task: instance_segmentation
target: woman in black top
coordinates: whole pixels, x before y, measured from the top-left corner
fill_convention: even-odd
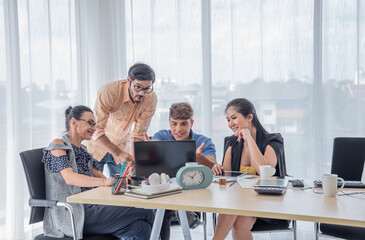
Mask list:
[[[278,166],[278,163],[283,164],[284,154],[283,140],[280,134],[269,134],[262,126],[257,117],[256,111],[252,103],[246,99],[242,98],[238,98],[229,102],[225,110],[229,128],[234,132],[234,135],[225,138],[224,151],[224,155],[222,165],[216,164],[212,167],[213,174],[220,174],[222,170],[231,171],[238,171],[242,170],[247,171],[251,174],[260,174],[259,165],[269,165],[276,167],[277,175],[282,177],[286,175],[285,170],[285,166]],[[232,239],[252,239],[251,229],[257,219],[253,217],[219,214],[217,228],[213,240],[224,239],[232,228]]]

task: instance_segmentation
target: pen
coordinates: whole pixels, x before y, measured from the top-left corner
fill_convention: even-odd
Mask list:
[[[229,186],[230,187],[234,185],[237,181],[237,179],[233,181]]]
[[[247,174],[247,172],[243,172],[242,175],[237,177],[229,186],[230,187],[234,185],[238,180],[238,178]]]

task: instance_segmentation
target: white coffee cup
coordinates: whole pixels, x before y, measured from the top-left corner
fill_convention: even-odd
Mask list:
[[[339,178],[337,174],[323,174],[322,179],[322,183],[323,191],[325,196],[334,197],[344,186],[344,179],[340,178]],[[338,179],[342,181],[342,185],[339,189],[337,186]]]
[[[260,177],[263,179],[267,179],[274,175],[276,171],[275,168],[270,165],[261,165],[259,166],[260,170]]]

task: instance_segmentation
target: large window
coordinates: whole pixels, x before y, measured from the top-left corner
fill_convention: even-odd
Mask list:
[[[148,132],[149,136],[161,129],[168,129],[168,114],[171,103],[184,101],[191,103],[195,111],[194,131],[202,133],[212,138],[216,146],[218,163],[222,160],[224,137],[232,134],[226,123],[224,110],[227,103],[234,98],[243,97],[252,101],[256,107],[260,121],[269,132],[280,132],[284,137],[287,168],[289,174],[299,177],[319,178],[322,173],[330,171],[333,138],[339,136],[365,136],[365,2],[357,0],[210,0],[143,0],[137,1],[13,0],[0,0],[0,149],[2,160],[0,177],[0,239],[30,239],[41,230],[40,225],[28,226],[29,211],[27,190],[19,155],[19,151],[45,146],[64,131],[64,109],[69,105],[83,104],[93,106],[98,88],[104,83],[126,77],[128,68],[137,61],[142,61],[152,66],[156,72],[156,82],[154,88],[158,97],[158,107]],[[212,127],[206,127],[207,119]]]
[[[0,110],[0,132],[2,136],[0,139],[0,149],[1,155],[3,159],[3,167],[0,168],[0,188],[4,189],[6,182],[6,170],[7,162],[5,157],[7,152],[7,130],[6,132],[7,124],[7,120],[6,116],[7,108],[7,96],[6,92],[7,84],[7,70],[5,44],[5,36],[4,13],[4,5],[3,0],[0,0]],[[0,191],[0,232],[5,233],[6,211],[6,191]]]
[[[217,149],[217,159],[221,162],[224,137],[231,134],[226,123],[224,109],[229,100],[238,97],[246,97],[254,103],[258,111],[260,119],[269,132],[281,132],[285,139],[288,168],[291,174],[308,175],[301,170],[308,162],[307,153],[311,151],[314,143],[302,144],[310,138],[312,133],[311,123],[312,109],[311,101],[313,94],[313,1],[303,1],[299,3],[294,1],[227,1],[217,0],[211,2],[211,21],[212,103],[212,137]],[[136,61],[145,61],[155,68],[158,80],[155,88],[159,98],[158,109],[151,124],[150,135],[162,128],[168,128],[168,108],[172,102],[189,101],[195,109],[195,131],[202,131],[202,123],[201,108],[211,108],[207,106],[202,106],[202,89],[204,88],[202,78],[202,38],[201,5],[191,1],[134,1],[126,5],[127,39],[127,61],[129,66]],[[145,19],[149,19],[147,25]]]
[[[24,143],[38,146],[46,144],[49,140],[61,133],[64,128],[64,119],[61,117],[65,108],[73,102],[80,102],[77,86],[77,77],[75,29],[74,16],[75,11],[72,1],[32,1],[18,0],[19,24],[19,44],[21,75],[21,105],[20,112],[24,115],[22,125],[22,130],[30,132],[29,137]]]
[[[312,150],[311,146],[310,135],[312,131],[310,122],[313,115],[311,102],[313,85],[313,1],[293,1],[289,0],[263,1],[229,1],[217,0],[212,2],[212,71],[213,93],[213,139],[221,150],[224,137],[232,134],[226,123],[224,111],[226,104],[234,98],[248,98],[255,106],[260,120],[268,132],[280,132],[284,138],[288,173],[298,176],[308,176],[310,172],[303,172],[304,167],[308,164],[308,153]],[[221,154],[219,160],[223,159]]]
[[[315,16],[320,5],[315,5],[313,0],[300,1],[288,0],[261,1],[213,0],[210,4],[211,75],[212,93],[211,103],[212,129],[207,132],[217,146],[217,159],[221,162],[224,137],[232,134],[226,123],[224,109],[227,103],[234,98],[243,97],[252,101],[256,107],[260,120],[269,132],[281,132],[285,141],[286,161],[289,174],[304,177],[319,177],[322,172],[328,172],[331,160],[332,144],[334,136],[343,136],[364,135],[364,128],[362,124],[364,113],[363,101],[364,69],[361,64],[364,41],[362,28],[364,20],[361,11],[364,7],[360,1],[322,1],[321,15]],[[203,89],[207,87],[202,79],[202,58],[204,49],[201,44],[204,26],[201,5],[191,1],[132,1],[126,4],[127,40],[127,62],[129,67],[135,61],[144,60],[155,68],[157,76],[156,91],[159,97],[158,110],[151,123],[150,134],[162,128],[168,128],[167,119],[168,108],[171,103],[179,101],[189,101],[196,110],[194,131],[202,131],[203,113],[201,109],[210,109],[210,106],[203,106]],[[321,55],[315,54],[315,46],[320,46]],[[321,71],[320,77],[315,78],[315,71]],[[322,28],[315,32],[316,27],[320,23]],[[321,65],[315,66],[318,61]],[[318,87],[323,90],[318,92]]]
[[[202,66],[201,13],[201,5],[199,1],[187,0],[189,1],[130,1],[126,4],[127,46],[127,65],[130,66],[137,61],[142,61],[152,66],[156,73],[156,81],[154,89],[158,97],[158,107],[148,132],[151,136],[160,129],[168,129],[168,114],[171,103],[182,102],[189,102],[195,110],[194,116],[195,120],[194,126],[194,130],[201,131],[202,85]]]
[[[364,120],[365,114],[365,63],[364,59],[365,39],[365,33],[363,29],[365,25],[364,2],[355,0],[345,1],[338,0],[332,1],[324,1],[323,22],[323,114],[322,122],[323,128],[323,159],[328,160],[322,162],[325,169],[329,169],[332,152],[332,144],[331,139],[337,136],[365,136]]]

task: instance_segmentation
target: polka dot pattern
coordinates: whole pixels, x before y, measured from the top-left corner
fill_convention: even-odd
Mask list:
[[[66,168],[70,168],[72,167],[70,162],[69,155],[69,154],[64,155],[60,156],[55,156],[50,152],[52,151],[46,151],[41,161],[45,164],[46,168],[52,172],[57,173]],[[97,168],[97,164],[96,163],[91,157],[83,148],[72,145],[73,150],[75,155],[77,169],[79,174],[82,174],[88,176],[92,176],[92,171],[89,167],[88,165],[89,161],[93,161],[93,167]],[[81,191],[85,191],[93,188],[91,187],[81,187]]]

